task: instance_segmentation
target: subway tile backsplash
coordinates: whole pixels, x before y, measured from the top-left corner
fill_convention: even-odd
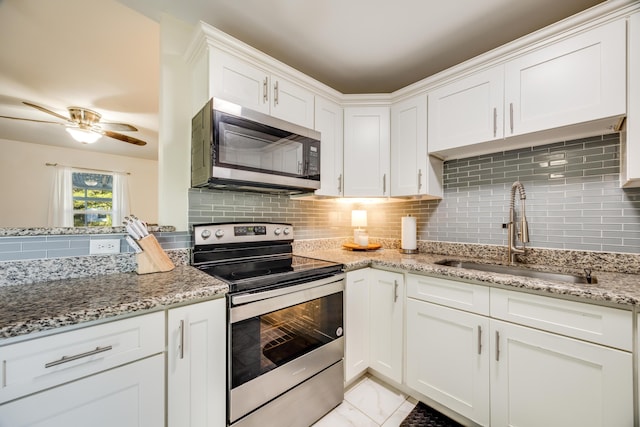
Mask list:
[[[368,213],[368,231],[372,238],[399,239],[401,217],[410,214],[417,217],[419,240],[505,245],[507,232],[501,225],[508,220],[510,189],[516,179],[524,184],[527,196],[526,207],[530,230],[530,247],[609,252],[640,253],[640,189],[620,189],[619,166],[620,139],[618,134],[606,135],[448,161],[444,163],[444,196],[442,200],[414,201],[368,205],[354,204],[347,201],[300,201],[283,196],[191,189],[189,196],[189,216],[191,224],[224,221],[279,221],[293,223],[297,239],[309,239],[347,237],[351,235],[350,209],[366,209]],[[515,208],[519,211],[519,200]]]

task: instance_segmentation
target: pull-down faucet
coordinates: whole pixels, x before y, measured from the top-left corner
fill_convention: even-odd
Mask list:
[[[510,202],[509,221],[507,224],[503,224],[503,228],[507,228],[508,236],[508,263],[514,263],[516,254],[525,254],[525,244],[529,242],[529,235],[525,209],[525,204],[526,196],[524,187],[522,183],[517,181],[512,184],[510,195]],[[518,190],[521,202],[520,225],[520,229],[516,232],[515,213],[515,195],[516,189]],[[516,243],[516,234],[518,239],[523,244],[519,248]]]

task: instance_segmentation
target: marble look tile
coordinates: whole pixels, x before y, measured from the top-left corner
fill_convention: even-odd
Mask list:
[[[405,400],[406,396],[398,391],[392,390],[383,385],[373,378],[368,378],[349,391],[345,395],[345,400],[370,417],[379,424],[384,423],[402,404]]]
[[[347,401],[342,401],[344,402],[312,426],[315,427],[378,427],[379,425],[356,408]]]
[[[382,425],[382,427],[399,427],[403,420],[406,418],[416,405],[417,403],[413,403],[406,399],[402,404]]]

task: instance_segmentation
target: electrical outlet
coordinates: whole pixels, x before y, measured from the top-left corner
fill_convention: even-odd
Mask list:
[[[90,239],[90,255],[105,254],[115,254],[120,253],[120,239]]]

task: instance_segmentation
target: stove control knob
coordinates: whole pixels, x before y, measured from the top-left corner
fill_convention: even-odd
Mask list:
[[[284,235],[289,235],[291,231],[287,226],[283,231]]]
[[[218,229],[217,231],[216,229],[215,236],[218,238],[222,238],[224,235],[224,230],[220,229]]]
[[[282,230],[280,228],[276,228],[274,231],[274,233],[277,237],[278,236],[281,234]]]
[[[207,239],[211,236],[211,231],[207,229],[206,229],[201,232],[201,237],[206,240]]]

